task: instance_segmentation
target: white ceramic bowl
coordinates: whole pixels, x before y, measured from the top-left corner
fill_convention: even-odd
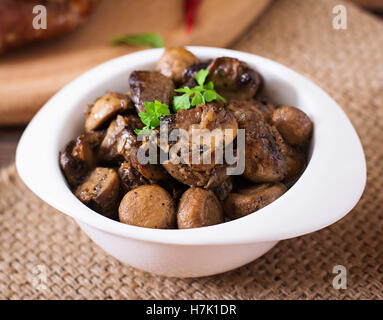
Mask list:
[[[128,88],[128,80],[130,72],[141,69],[152,69],[164,50],[158,49],[142,51],[117,58],[96,67],[75,79],[50,99],[34,118],[26,129],[18,145],[16,156],[16,164],[19,175],[28,187],[43,200],[53,207],[74,218],[85,233],[97,244],[107,252],[123,262],[140,269],[162,275],[181,277],[192,277],[216,274],[236,268],[252,261],[265,253],[280,240],[295,237],[321,229],[342,218],[356,205],[364,189],[366,178],[366,168],[363,150],[358,137],[349,120],[335,101],[316,85],[292,70],[277,63],[255,55],[224,49],[204,47],[188,47],[201,60],[222,56],[235,57],[246,62],[260,72],[265,79],[267,91],[274,102],[297,106],[306,112],[315,124],[309,162],[306,170],[293,187],[277,200],[259,211],[237,220],[213,226],[184,230],[162,230],[136,227],[120,223],[104,217],[85,206],[70,191],[59,168],[58,155],[65,145],[82,131],[84,123],[83,107],[109,91],[125,92]]]

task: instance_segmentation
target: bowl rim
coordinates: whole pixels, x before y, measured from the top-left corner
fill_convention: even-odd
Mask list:
[[[187,48],[200,58],[226,56],[235,57],[257,68],[273,70],[281,79],[291,81],[298,90],[310,95],[310,100],[320,102],[322,108],[310,109],[310,116],[314,118],[313,148],[310,162],[298,181],[282,196],[272,203],[257,212],[229,222],[211,226],[192,229],[153,229],[127,225],[102,216],[84,205],[74,196],[67,186],[58,164],[58,152],[54,146],[60,134],[59,130],[65,128],[64,119],[78,105],[79,95],[84,95],[107,75],[115,75],[123,69],[131,69],[142,63],[153,63],[162,55],[163,48],[143,50],[112,59],[93,68],[73,80],[52,97],[40,110],[26,128],[19,142],[16,153],[16,167],[19,175],[26,185],[40,198],[56,209],[95,228],[111,234],[143,241],[177,245],[214,245],[239,244],[280,240],[295,237],[321,229],[337,221],[347,214],[358,202],[363,192],[366,181],[366,164],[363,149],[357,134],[350,121],[337,103],[318,86],[300,74],[274,61],[253,54],[221,48],[191,46]],[[334,185],[342,186],[341,193]],[[53,118],[58,125],[52,125]]]

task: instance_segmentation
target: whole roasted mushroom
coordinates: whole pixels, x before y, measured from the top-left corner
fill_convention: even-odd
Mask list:
[[[286,192],[287,188],[281,183],[276,183],[274,184],[263,184],[254,186],[244,189],[239,190],[236,192],[231,194],[224,202],[224,209],[226,216],[232,219],[236,219],[245,216],[258,210],[266,206],[278,198]]]
[[[271,123],[276,126],[276,127],[283,137],[286,142],[291,145],[296,146],[301,146],[306,145],[309,141],[312,135],[313,125],[309,117],[302,111],[296,108],[291,106],[284,105],[276,108],[271,117]]]
[[[182,74],[185,68],[190,67],[191,65],[199,63],[199,59],[196,56],[186,49],[182,47],[178,47],[174,48],[166,48],[163,53],[156,66],[156,71],[160,72],[167,77],[171,78],[175,83],[180,83],[182,79]]]
[[[178,205],[177,218],[177,224],[179,229],[195,228],[217,224],[224,222],[223,216],[223,212],[221,204],[215,195],[212,191],[199,188],[189,188],[182,196]]]
[[[252,69],[245,63],[235,58],[224,57],[220,57],[213,60],[208,67],[209,72],[208,81],[213,81],[215,88],[219,94],[229,100],[233,99],[248,100],[254,97],[260,88],[263,81],[259,73]]]
[[[175,222],[176,218],[174,201],[166,190],[157,185],[144,185],[130,191],[125,195],[120,204],[119,209],[119,218],[120,222],[132,225],[149,228],[169,229],[175,227]]]

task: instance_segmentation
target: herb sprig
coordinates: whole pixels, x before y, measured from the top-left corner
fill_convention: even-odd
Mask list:
[[[155,48],[160,48],[164,46],[164,41],[162,37],[158,34],[156,33],[144,33],[142,34],[135,34],[118,36],[112,39],[111,42],[112,45],[116,45],[125,44],[135,46],[147,46]]]
[[[207,77],[209,73],[209,69],[200,69],[195,78],[198,85],[192,88],[187,87],[176,89],[174,90],[178,93],[184,93],[181,95],[173,97],[173,108],[175,112],[176,112],[182,109],[188,110],[193,106],[195,106],[216,100],[220,100],[226,102],[226,99],[217,93],[214,89],[214,83],[210,80],[206,85],[205,82]]]
[[[142,129],[135,129],[135,133],[138,135],[140,134],[145,135],[150,134],[152,129],[157,128],[160,124],[160,118],[163,116],[170,115],[169,105],[163,104],[157,100],[153,102],[144,102],[145,112],[141,112],[138,114],[141,120],[146,126]]]

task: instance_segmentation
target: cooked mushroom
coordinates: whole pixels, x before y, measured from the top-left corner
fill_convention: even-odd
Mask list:
[[[236,138],[238,125],[236,120],[232,113],[213,104],[209,104],[186,110],[181,110],[174,115],[169,127],[170,133],[174,129],[184,129],[188,136],[184,141],[181,137],[177,142],[179,148],[184,148],[188,150],[186,157],[182,162],[175,165],[171,147],[170,149],[170,159],[162,164],[171,176],[179,181],[190,186],[195,186],[209,188],[214,188],[223,182],[227,177],[226,171],[227,165],[218,161],[221,154],[218,150],[223,150],[224,146],[229,144]],[[192,141],[199,129],[204,141]],[[200,162],[193,158],[193,153],[199,152]],[[231,130],[232,135],[225,135],[225,130]],[[215,129],[224,134],[216,135]]]
[[[268,99],[264,97],[263,98],[257,99],[250,104],[257,110],[261,112],[267,122],[270,122],[271,118],[272,115],[275,109],[275,105]]]
[[[232,219],[236,219],[245,216],[258,210],[266,206],[278,198],[286,192],[287,188],[281,183],[277,183],[275,184],[264,184],[258,185],[243,189],[231,194],[224,202],[224,209],[226,216]]]
[[[239,128],[245,129],[245,164],[244,177],[253,182],[267,182],[282,181],[287,173],[287,165],[283,156],[279,150],[271,131],[271,127],[266,122],[262,114],[245,101],[231,101],[227,107],[228,110],[232,111],[238,122]]]
[[[136,188],[142,185],[152,184],[152,181],[149,180],[142,176],[132,165],[130,161],[124,161],[120,166],[118,170],[118,175],[120,179],[121,183],[121,186],[124,192],[127,192]]]
[[[76,197],[85,204],[91,208],[107,217],[114,219],[117,217],[117,202],[119,194],[119,185],[120,185],[118,176],[115,170],[110,168],[97,167],[92,171],[83,184],[80,185],[75,191]]]
[[[183,184],[176,180],[170,177],[170,179],[162,180],[157,182],[159,186],[163,188],[167,191],[168,191],[172,198],[176,201],[178,201],[184,192],[189,188],[187,185]]]
[[[177,212],[177,220],[178,228],[181,229],[195,228],[218,224],[224,222],[222,206],[216,196],[212,191],[199,188],[189,188],[182,196],[180,200]]]
[[[190,88],[195,87],[197,84],[196,80],[195,82],[195,77],[200,70],[202,69],[206,69],[209,65],[211,61],[206,61],[208,62],[202,62],[194,64],[184,69],[182,73],[182,77],[181,82],[182,83],[181,87],[187,86]]]
[[[90,170],[94,168],[97,162],[96,156],[100,143],[100,142],[104,135],[102,132],[95,132],[91,131],[82,134],[75,139],[68,143],[64,151],[60,153],[60,165],[70,186],[74,187],[80,184]]]
[[[131,153],[131,162],[134,168],[145,178],[153,181],[157,181],[167,179],[169,178],[169,176],[162,166],[158,163],[153,164],[149,163],[145,164],[142,164],[138,156],[139,150],[138,148],[134,148]]]
[[[227,171],[227,165],[217,165],[210,169],[205,171],[200,171],[194,170],[189,166],[185,164],[173,164],[170,160],[163,162],[163,165],[166,170],[172,177],[186,185],[194,187],[213,188],[217,187],[224,181],[228,178]]]
[[[90,109],[86,117],[85,126],[86,131],[98,129],[101,127],[114,116],[118,113],[130,109],[134,109],[133,105],[126,95],[118,93],[107,93],[106,95],[96,100],[94,104]]]
[[[262,84],[262,79],[259,73],[252,69],[245,63],[235,58],[221,57],[213,60],[208,67],[209,71],[208,81],[213,81],[216,91],[227,99],[234,99],[249,100],[255,96]]]
[[[271,129],[273,136],[274,137],[279,150],[283,156],[286,162],[287,166],[287,173],[283,180],[285,184],[289,185],[297,179],[301,174],[305,167],[306,163],[305,155],[302,151],[298,150],[292,146],[288,145],[284,140],[282,136],[276,128],[275,126],[272,126]]]
[[[166,48],[160,59],[157,63],[156,67],[156,71],[160,72],[167,77],[171,78],[174,82],[179,83],[181,82],[182,76],[184,69],[190,66],[199,62],[199,59],[193,54],[189,51],[182,47],[175,48]]]
[[[271,123],[276,126],[276,127],[283,137],[286,142],[294,146],[301,146],[306,144],[309,142],[313,129],[313,125],[309,117],[302,111],[296,108],[291,106],[284,105],[278,107],[273,113],[271,119]]]
[[[221,201],[225,200],[230,194],[232,191],[234,186],[233,183],[233,179],[234,178],[230,177],[224,181],[218,186],[213,190],[218,199]]]
[[[156,65],[156,71],[133,71],[129,78],[130,89],[124,94],[110,92],[88,107],[84,133],[69,143],[60,155],[60,166],[71,189],[80,200],[99,213],[128,224],[151,228],[178,228],[193,228],[217,224],[225,221],[225,213],[228,218],[235,219],[256,211],[280,197],[301,175],[306,165],[308,145],[313,131],[313,124],[305,113],[294,107],[284,105],[277,107],[262,92],[263,77],[245,63],[235,58],[223,57],[203,62],[184,48],[167,48]],[[171,107],[174,95],[184,93],[176,107],[186,107],[189,97],[193,107],[169,113],[160,107],[145,110],[145,103],[157,100]],[[201,88],[201,96],[195,93],[198,89],[195,77],[201,69],[208,69],[205,88]],[[136,134],[136,129],[143,129],[145,124],[155,134]],[[215,90],[225,98],[216,100]],[[175,92],[175,87],[180,88],[186,86],[190,88]],[[136,114],[146,110],[145,116]],[[194,107],[195,101],[203,102]],[[168,126],[168,130],[164,132],[164,124]],[[152,163],[156,154],[157,163]]]
[[[135,120],[136,116],[125,117],[118,115],[116,119],[111,122],[107,130],[106,135],[101,144],[99,152],[99,156],[103,161],[113,163],[117,163],[125,160],[129,160],[132,149],[138,145],[137,137],[133,132],[135,124]]]
[[[171,102],[174,95],[174,90],[175,88],[172,80],[169,78],[158,72],[150,71],[135,71],[130,74],[129,82],[131,93],[131,97],[135,105],[137,112],[144,112],[145,110],[144,102],[152,102],[156,100],[160,101],[164,104],[170,105]]]
[[[119,218],[120,222],[141,227],[169,229],[175,227],[175,222],[176,218],[174,201],[166,190],[157,185],[144,185],[128,192],[121,201],[119,208]]]

